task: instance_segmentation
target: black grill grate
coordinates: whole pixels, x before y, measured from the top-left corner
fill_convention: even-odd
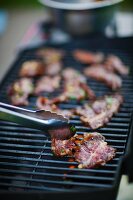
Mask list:
[[[119,168],[120,159],[124,154],[126,150],[126,145],[128,140],[129,128],[131,120],[133,98],[133,90],[132,92],[133,82],[131,73],[129,76],[123,78],[123,87],[121,92],[125,98],[125,101],[120,110],[105,127],[99,129],[99,132],[105,136],[108,143],[117,149],[116,157],[104,166],[97,169],[80,169],[76,168],[70,169],[69,166],[77,166],[77,162],[69,162],[67,158],[57,158],[53,156],[50,146],[52,142],[42,132],[23,127],[13,123],[0,121],[0,186],[1,190],[16,191],[28,191],[32,190],[51,191],[76,191],[80,189],[97,188],[110,188],[116,183],[116,179]],[[133,56],[132,52],[127,51],[127,49],[119,49],[116,45],[112,49],[112,43],[104,45],[103,48],[99,48],[98,43],[93,45],[88,42],[78,42],[74,42],[68,45],[64,45],[63,48],[67,51],[67,55],[64,60],[64,66],[71,66],[82,71],[83,66],[74,60],[69,52],[78,47],[79,48],[89,49],[88,45],[92,51],[99,50],[105,53],[113,53],[121,57],[126,64],[132,67]],[[36,48],[21,53],[17,61],[13,65],[10,71],[2,83],[0,89],[1,89],[0,98],[1,101],[9,103],[6,95],[7,87],[16,79],[19,68],[24,61],[34,58],[38,59],[35,55]],[[108,88],[101,83],[88,79],[88,83],[95,92],[97,96],[100,96],[110,92]],[[81,134],[86,131],[91,131],[90,129],[82,125],[77,116],[71,120],[71,123],[75,125],[79,134]],[[61,104],[61,108],[72,108],[81,104],[74,101]],[[27,108],[35,108],[35,97],[30,97],[30,106]],[[61,89],[51,95],[57,94]],[[46,92],[45,95],[49,95]]]

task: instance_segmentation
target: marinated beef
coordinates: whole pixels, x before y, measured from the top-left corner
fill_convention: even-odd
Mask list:
[[[41,57],[42,58],[44,63],[46,67],[45,68],[45,74],[52,76],[56,75],[60,72],[62,67],[62,63],[61,61],[64,56],[65,52],[64,54],[64,51],[52,48],[44,48],[46,49],[42,49],[38,51],[37,50],[37,55]]]
[[[122,75],[127,75],[129,72],[129,68],[126,66],[124,64],[120,58],[114,55],[109,55],[105,61],[105,68],[112,72],[116,72]]]
[[[75,81],[82,82],[86,82],[86,77],[81,73],[77,70],[71,68],[67,68],[63,70],[62,75],[64,79],[64,80],[68,82],[69,81],[74,81],[77,82]]]
[[[55,89],[59,88],[60,84],[61,77],[59,76],[50,77],[46,76],[44,76],[40,78],[37,82],[35,88],[35,94],[38,94],[42,92],[51,92],[55,91]]]
[[[37,55],[42,57],[45,63],[48,64],[54,63],[58,62],[64,57],[65,53],[63,50],[60,50],[52,48],[45,48],[37,51]]]
[[[78,82],[73,81],[71,82],[67,82],[64,87],[64,92],[63,92],[58,96],[54,98],[53,97],[53,101],[55,104],[63,102],[66,102],[70,100],[75,100],[79,101],[83,99],[95,99],[95,95],[93,91],[91,90],[89,86],[87,86],[84,82],[84,85],[82,85],[82,84]]]
[[[77,100],[85,99],[86,97],[86,91],[81,87],[79,82],[67,82],[65,85],[64,92],[63,94],[66,98],[66,100],[72,99]]]
[[[69,156],[73,155],[74,150],[76,146],[74,142],[75,140],[75,138],[73,137],[69,138],[71,139],[65,140],[60,140],[53,138],[52,140],[51,147],[52,151],[54,154],[55,155],[59,157],[66,156],[70,155]]]
[[[74,112],[75,114],[80,116],[81,121],[86,125],[93,129],[96,129],[103,126],[103,125],[107,124],[109,120],[110,120],[113,115],[114,114],[118,112],[119,108],[123,101],[123,97],[121,95],[117,94],[109,96],[106,96],[101,99],[97,100],[90,104],[85,104],[81,107],[76,108]]]
[[[29,61],[27,61],[23,63],[19,73],[20,77],[32,77],[44,75],[45,69],[45,67],[43,63],[39,61],[33,60]]]
[[[85,94],[86,97],[90,99],[95,99],[96,97],[94,91],[85,83],[81,82],[80,85],[80,87],[84,90]]]
[[[84,75],[82,75],[79,71],[69,68],[68,68],[64,70],[62,76],[63,74],[64,82],[64,91],[61,95],[61,98],[60,98],[62,101],[72,99],[79,100],[87,98],[92,99],[96,98],[94,93],[91,89],[86,83],[86,79]]]
[[[67,118],[69,118],[73,116],[73,110],[60,109],[58,106],[56,101],[53,100],[55,99],[49,100],[48,98],[42,97],[38,97],[36,104],[38,108],[39,109],[46,110],[57,113],[58,114],[62,115]]]
[[[34,86],[33,85],[32,79],[26,78],[22,78],[16,81],[9,87],[8,94],[10,98],[12,104],[17,106],[22,105],[28,105],[28,99],[29,95],[33,93]]]
[[[45,72],[45,74],[52,76],[59,74],[59,72],[60,72],[62,67],[62,63],[59,61],[55,62],[54,62],[46,65]]]
[[[53,101],[48,99],[48,98],[41,96],[37,98],[36,105],[38,109],[42,110],[44,110],[42,109],[47,110],[55,112],[54,111],[56,112],[57,107],[53,102]]]
[[[117,75],[112,72],[110,72],[106,69],[105,68],[103,65],[92,65],[92,66],[85,68],[84,73],[85,75],[98,81],[100,81],[104,83],[108,86],[113,90],[119,89],[122,85],[122,79]]]
[[[59,157],[68,156],[73,156],[74,160],[81,164],[78,165],[79,168],[91,168],[99,166],[104,165],[115,157],[116,150],[112,147],[107,144],[107,142],[105,142],[105,138],[99,133],[95,132],[93,133],[86,133],[83,135],[79,135],[75,134],[74,136],[67,140],[60,140],[53,138],[52,141],[51,145],[51,149],[55,155]]]
[[[78,61],[79,61],[84,64],[88,64],[101,63],[103,61],[104,57],[103,53],[93,53],[86,50],[75,50],[73,53],[74,58]]]
[[[80,163],[78,166],[78,168],[91,168],[104,165],[107,164],[105,163],[111,160],[115,157],[116,151],[115,149],[107,144],[107,142],[105,142],[105,138],[99,133],[95,132],[96,133],[86,133],[84,136],[84,138],[82,144],[76,150],[76,151],[74,155],[76,161]]]

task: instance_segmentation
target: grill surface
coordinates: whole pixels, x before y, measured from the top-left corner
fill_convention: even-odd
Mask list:
[[[106,141],[111,145],[117,149],[116,157],[104,166],[96,169],[81,169],[75,168],[71,169],[70,166],[77,166],[77,162],[69,162],[67,158],[56,158],[52,153],[50,147],[51,143],[50,139],[45,136],[45,134],[39,131],[23,127],[13,123],[0,121],[0,189],[3,191],[7,190],[10,191],[29,191],[33,190],[46,191],[73,191],[81,189],[87,189],[110,188],[119,183],[118,175],[120,170],[120,161],[126,150],[126,146],[128,139],[130,128],[133,100],[133,92],[132,88],[133,86],[132,71],[129,76],[123,78],[123,86],[121,92],[125,99],[125,101],[120,110],[111,120],[107,125],[99,129],[99,132],[106,137]],[[65,67],[71,66],[82,71],[83,65],[75,61],[72,57],[70,52],[76,48],[81,48],[95,51],[99,50],[105,53],[113,53],[121,57],[125,64],[132,68],[133,59],[133,55],[128,46],[131,40],[104,40],[73,41],[73,43],[64,45],[63,46],[57,45],[57,48],[60,47],[66,50],[67,54],[63,61]],[[36,49],[30,49],[21,53],[2,83],[0,89],[0,101],[9,103],[7,97],[6,92],[9,85],[15,80],[16,80],[18,71],[22,63],[33,58],[39,59],[35,55]],[[88,83],[95,92],[97,96],[100,96],[111,92],[104,84],[88,79]],[[71,123],[76,126],[79,134],[90,131],[90,129],[83,126],[78,117],[74,117],[71,121]],[[61,104],[61,108],[71,108],[81,104],[74,101],[67,103]],[[28,108],[34,109],[36,97],[30,97],[30,104]],[[60,88],[58,91],[53,93],[53,96],[62,90]],[[49,96],[46,92],[43,94]]]

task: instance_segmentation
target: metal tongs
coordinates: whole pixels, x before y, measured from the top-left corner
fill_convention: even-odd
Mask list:
[[[44,133],[48,134],[53,138],[61,139],[61,140],[70,138],[71,137],[74,135],[76,130],[75,127],[74,127],[69,124],[69,120],[61,115],[48,111],[44,110],[36,110],[38,111],[29,110],[14,106],[0,102],[0,120],[3,120],[17,123],[27,127],[44,131]]]

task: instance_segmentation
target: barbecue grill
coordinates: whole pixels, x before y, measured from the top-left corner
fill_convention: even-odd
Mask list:
[[[50,138],[46,137],[44,133],[33,129],[26,128],[10,122],[0,121],[0,193],[2,197],[18,199],[53,199],[54,197],[58,199],[82,199],[87,198],[91,200],[104,199],[112,200],[116,198],[119,185],[122,174],[127,174],[131,183],[133,180],[133,171],[132,173],[133,162],[131,158],[133,154],[132,150],[133,142],[132,128],[133,90],[133,80],[132,73],[133,53],[130,47],[133,45],[133,38],[115,39],[97,38],[85,39],[77,38],[69,43],[61,45],[49,43],[35,48],[27,49],[19,53],[17,60],[13,64],[0,85],[0,101],[9,103],[6,91],[9,86],[18,76],[18,72],[22,63],[27,60],[36,59],[42,59],[36,56],[36,52],[39,48],[46,47],[52,47],[64,49],[67,53],[63,61],[63,65],[66,67],[71,66],[81,71],[82,71],[84,66],[73,59],[71,52],[74,49],[80,48],[94,51],[103,51],[105,54],[112,53],[119,56],[123,60],[125,64],[131,67],[129,76],[123,77],[123,85],[121,92],[125,100],[119,111],[106,126],[98,130],[102,135],[106,137],[106,141],[111,145],[117,149],[116,157],[104,166],[93,169],[77,169],[77,162],[70,162],[68,157],[62,158],[57,158],[52,154],[50,145],[51,145]],[[88,84],[95,92],[98,97],[111,92],[105,85],[88,78]],[[81,123],[78,117],[71,118],[71,123],[76,126],[78,135],[90,131],[92,131]],[[62,103],[60,108],[73,108],[78,105],[81,105],[81,102],[77,102],[73,100],[67,103]],[[30,103],[27,109],[35,109],[35,105],[36,97],[30,97]],[[51,94],[43,93],[49,97],[56,95],[63,89],[61,87],[58,91]]]

